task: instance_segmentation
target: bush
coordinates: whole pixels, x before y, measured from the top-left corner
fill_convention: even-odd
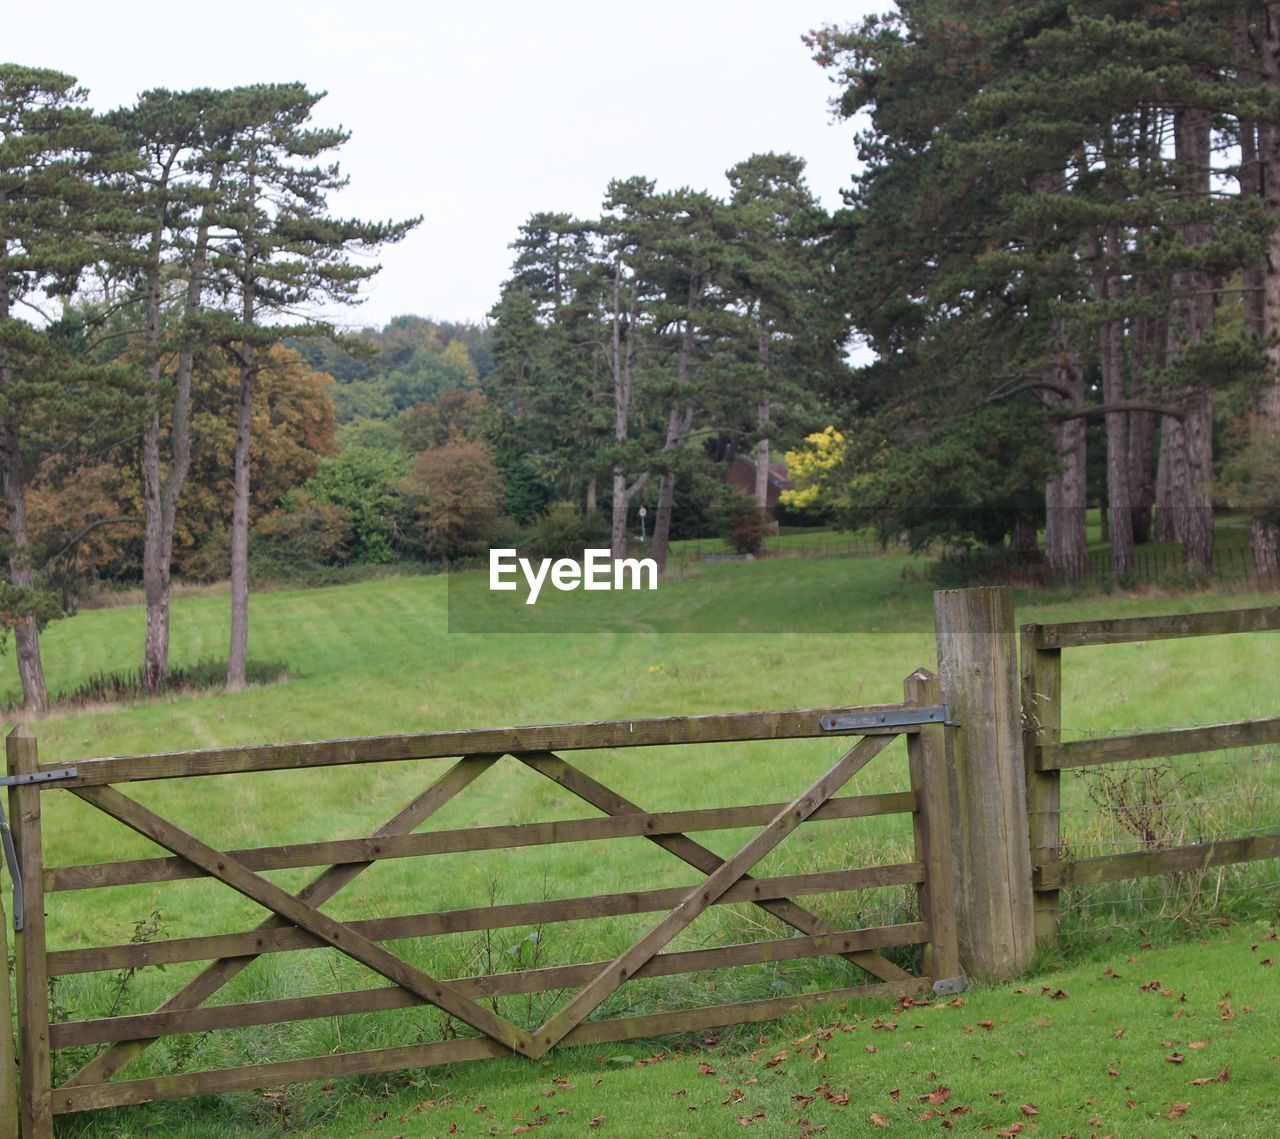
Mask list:
[[[768,526],[765,514],[758,506],[754,496],[732,487],[726,487],[723,497],[713,510],[712,515],[715,536],[722,538],[736,553],[757,555],[761,553]]]
[[[597,512],[587,515],[577,504],[570,502],[556,502],[529,528],[522,533],[520,546],[529,556],[541,558],[579,557],[585,548],[609,545],[609,533],[604,517]]]

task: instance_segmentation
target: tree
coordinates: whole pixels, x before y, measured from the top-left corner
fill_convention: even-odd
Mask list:
[[[157,692],[164,684],[168,670],[170,584],[176,518],[191,461],[191,398],[198,323],[204,304],[211,215],[221,192],[226,160],[226,121],[219,122],[218,106],[225,93],[202,90],[180,93],[156,89],[143,94],[134,107],[117,112],[110,118],[140,156],[139,167],[130,173],[127,193],[141,230],[131,256],[123,258],[132,270],[144,318],[143,333],[148,403],[141,456],[144,521],[143,582],[146,611],[142,679],[146,692]],[[166,316],[166,304],[178,311]],[[176,356],[176,366],[165,365]]]
[[[401,542],[403,523],[402,498],[395,488],[408,471],[409,463],[404,453],[356,446],[344,448],[339,455],[322,461],[303,489],[313,503],[335,505],[345,509],[351,518],[352,556],[356,561],[383,563],[392,561]]]
[[[492,534],[502,501],[502,481],[488,447],[477,441],[453,440],[440,447],[417,455],[408,477],[401,483],[419,518],[422,550],[428,556],[447,560],[478,553]]]
[[[264,324],[265,316],[293,314],[301,306],[321,300],[353,302],[360,284],[379,270],[377,265],[355,265],[348,255],[402,239],[419,219],[396,223],[373,223],[330,217],[326,210],[326,194],[346,184],[337,165],[306,165],[339,147],[349,137],[343,130],[309,128],[310,115],[320,96],[297,84],[245,87],[229,94],[221,110],[226,122],[226,184],[217,216],[210,270],[236,304],[236,310],[223,313],[222,340],[235,348],[239,374],[236,422],[234,497],[231,538],[231,636],[226,688],[235,692],[245,685],[248,638],[250,455],[254,382],[262,349],[290,335],[319,330],[316,324],[285,326]]]
[[[18,311],[39,307],[42,298],[69,297],[85,268],[99,256],[98,239],[111,222],[102,178],[129,165],[116,133],[84,107],[86,92],[70,77],[54,71],[7,64],[0,67],[0,466],[2,470],[8,569],[4,616],[14,630],[18,668],[26,707],[39,713],[49,706],[38,636],[41,619],[49,614],[48,602],[36,587],[26,509],[27,467],[24,455],[24,423],[36,410],[57,417],[50,405],[82,403],[94,395],[93,376],[76,370],[59,348],[60,325],[41,314],[34,325],[19,318]]]

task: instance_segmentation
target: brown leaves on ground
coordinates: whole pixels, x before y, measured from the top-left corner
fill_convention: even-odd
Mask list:
[[[1200,1086],[1212,1083],[1224,1083],[1229,1081],[1229,1068],[1225,1065],[1220,1072],[1215,1076],[1209,1076],[1196,1078],[1191,1081],[1192,1086]]]

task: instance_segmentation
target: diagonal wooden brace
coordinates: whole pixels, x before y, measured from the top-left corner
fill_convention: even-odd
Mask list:
[[[371,834],[372,839],[410,833],[491,767],[501,756],[494,754],[480,754],[463,757],[422,792]],[[169,1012],[198,1007],[258,958],[251,955],[214,961],[155,1010]],[[117,1043],[97,1056],[66,1081],[66,1085],[94,1084],[108,1080],[154,1043],[156,1037]],[[312,906],[319,906],[334,896],[372,865],[370,861],[331,866],[316,876],[296,897]],[[257,927],[257,933],[279,929],[292,924],[274,914]]]
[[[516,753],[516,758],[592,805],[612,816],[630,813],[644,813],[643,808],[621,796],[554,753]],[[812,936],[832,936],[839,932],[838,928],[795,902],[785,899],[759,901],[754,904],[799,931]],[[672,853],[686,863],[707,874],[714,872],[724,861],[718,854],[685,835],[647,835],[650,841]],[[889,982],[913,980],[908,972],[879,954],[871,951],[857,951],[840,955],[876,978]]]
[[[245,867],[243,863],[210,846],[110,786],[75,789],[75,794],[160,846],[198,866],[228,886],[428,1002],[454,1016],[515,1051],[529,1055],[533,1042],[529,1033],[459,992],[449,983],[419,970],[347,925],[332,918]]]
[[[893,737],[864,737],[815,783],[781,812],[732,856],[721,863],[704,882],[692,888],[686,897],[636,942],[613,961],[559,1011],[533,1033],[535,1050],[528,1055],[537,1059],[567,1035],[639,969],[790,834],[889,743]]]

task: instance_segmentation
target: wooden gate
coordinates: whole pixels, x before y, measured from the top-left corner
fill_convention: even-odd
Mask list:
[[[904,704],[874,707],[768,712],[449,732],[39,763],[35,738],[20,727],[8,739],[10,799],[21,884],[15,898],[22,1135],[50,1136],[54,1116],[91,1109],[516,1054],[534,1059],[559,1046],[650,1037],[775,1018],[823,1002],[952,991],[962,987],[956,945],[941,734],[944,715],[935,678],[920,671],[906,680]],[[326,916],[321,907],[380,860],[629,837],[644,837],[704,876],[696,885],[345,921]],[[419,760],[432,777],[421,792],[367,837],[224,851],[120,789],[134,782],[392,761]],[[789,801],[649,813],[564,757],[572,751],[833,737],[835,762]],[[475,1035],[403,1046],[176,1074],[116,1079],[126,1066],[164,1036],[431,1005],[473,1029]],[[265,922],[242,932],[161,941],[48,950],[45,913],[59,892],[211,878],[271,911]],[[444,979],[393,953],[382,943],[464,931],[642,913],[662,916],[614,959]],[[856,967],[855,986],[673,1011],[590,1019],[607,999],[630,980],[794,960],[836,954]],[[752,877],[751,870],[802,824],[912,813],[915,858],[902,864],[837,868],[783,876]],[[418,828],[499,763],[517,763],[557,784],[600,812],[597,817],[429,831]],[[50,1023],[49,979],[60,976],[180,962],[211,962],[150,1013]],[[379,988],[210,1006],[204,1003],[261,956],[329,946],[392,982]],[[170,852],[166,857],[46,867],[40,801],[48,794],[73,795]],[[838,928],[804,906],[797,897],[898,885],[919,891],[919,920],[874,928]],[[788,937],[677,951],[663,950],[710,906],[750,902],[792,929]],[[899,735],[907,737],[910,790],[873,795],[836,794]],[[522,1026],[485,1003],[505,995],[577,990],[537,1027]],[[90,1045],[100,1049],[80,1070],[54,1087],[50,1051]],[[760,828],[730,856],[723,858],[690,836],[691,832]],[[293,867],[324,867],[302,890],[290,894],[263,873]],[[923,973],[914,975],[881,954],[885,948],[923,943]]]

